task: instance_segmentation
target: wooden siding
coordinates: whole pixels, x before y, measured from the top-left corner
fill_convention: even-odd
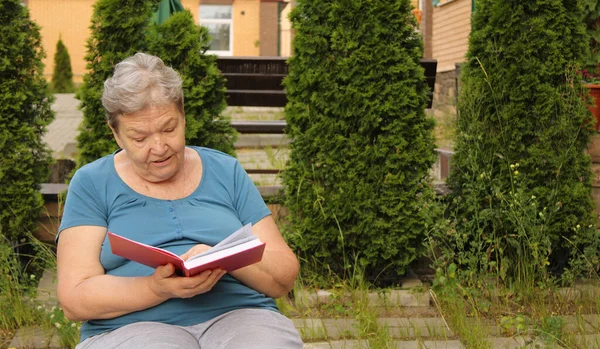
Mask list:
[[[450,71],[455,69],[455,64],[463,61],[468,48],[468,39],[471,28],[471,0],[455,0],[442,6],[433,7],[432,49],[432,57],[438,60],[438,72]]]

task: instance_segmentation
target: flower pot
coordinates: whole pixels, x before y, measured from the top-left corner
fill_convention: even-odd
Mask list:
[[[586,86],[589,90],[590,95],[593,99],[594,105],[589,107],[589,109],[592,113],[594,116],[596,121],[595,124],[594,128],[597,132],[600,124],[600,84],[586,84]]]

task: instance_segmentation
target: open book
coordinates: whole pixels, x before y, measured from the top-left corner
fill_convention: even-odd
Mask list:
[[[205,270],[218,268],[230,271],[261,261],[266,243],[260,241],[258,237],[252,234],[251,224],[247,224],[208,250],[190,257],[185,261],[175,254],[166,250],[134,241],[113,233],[108,233],[112,253],[128,259],[154,268],[170,263],[174,265],[178,274],[184,276],[192,276]]]

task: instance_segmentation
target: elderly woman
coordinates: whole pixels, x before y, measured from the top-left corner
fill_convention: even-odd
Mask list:
[[[113,77],[106,81],[102,101],[107,113],[108,124],[120,149],[79,169],[70,184],[58,237],[58,297],[67,318],[82,322],[80,348],[302,348],[302,342],[291,321],[280,314],[273,298],[284,296],[292,289],[299,268],[297,259],[285,242],[258,191],[236,159],[220,152],[206,148],[186,146],[182,83],[180,76],[156,57],[140,53],[117,64]],[[228,273],[219,269],[205,271],[193,277],[178,277],[170,264],[153,269],[112,254],[107,238],[108,231],[179,254],[184,259],[217,243],[247,223],[253,223],[252,232],[267,244],[261,262]]]

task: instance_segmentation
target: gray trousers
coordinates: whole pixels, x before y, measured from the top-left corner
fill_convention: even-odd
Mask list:
[[[130,349],[237,349],[241,348],[248,349],[303,349],[303,343],[296,329],[290,319],[274,311],[261,309],[239,309],[224,314],[207,322],[191,326],[177,326],[154,322],[142,322],[130,324],[112,331],[93,336],[88,338],[75,347],[78,349],[107,349],[111,348]]]

